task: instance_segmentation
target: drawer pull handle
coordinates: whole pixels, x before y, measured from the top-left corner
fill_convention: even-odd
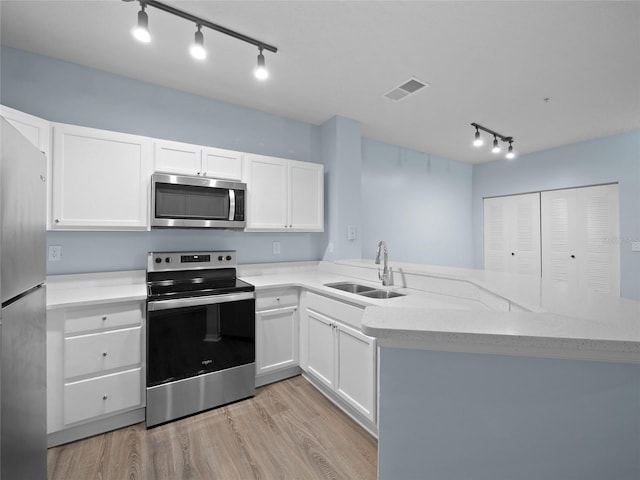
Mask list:
[[[108,395],[106,394],[104,394],[102,398],[103,400],[107,400],[108,399]]]
[[[107,357],[108,353],[106,351],[102,353],[103,358],[104,357]]]

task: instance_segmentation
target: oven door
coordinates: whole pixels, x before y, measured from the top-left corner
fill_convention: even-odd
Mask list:
[[[255,363],[255,297],[253,292],[236,293],[210,296],[148,302],[147,337],[147,388],[156,386],[188,378],[250,364]]]

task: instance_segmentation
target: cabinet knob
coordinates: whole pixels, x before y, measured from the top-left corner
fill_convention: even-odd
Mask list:
[[[276,301],[279,302],[280,301],[280,297],[276,297]]]
[[[200,176],[201,174],[201,172],[197,172],[197,175]]]
[[[107,357],[108,355],[108,354],[106,351],[102,353],[103,358],[104,357]]]
[[[60,222],[60,220],[59,219],[55,219],[54,222],[54,223],[59,224]]]
[[[573,259],[575,259],[576,258],[574,254],[572,254],[571,257]]]
[[[107,316],[103,316],[102,319],[102,321],[106,321],[107,320]]]
[[[108,395],[106,394],[104,394],[102,398],[103,400],[107,400],[108,399]]]
[[[511,256],[515,256],[515,253],[513,252],[511,252]]]
[[[289,228],[292,228],[292,225],[289,225]]]

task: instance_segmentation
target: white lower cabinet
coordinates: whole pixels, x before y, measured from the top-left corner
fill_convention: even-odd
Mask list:
[[[346,324],[360,324],[363,310],[352,305],[307,292],[305,315],[306,319],[305,332],[303,336],[303,347],[305,351],[303,366],[306,372],[332,392],[349,407],[374,425],[376,424],[377,373],[376,362],[376,339],[365,335],[357,329]]]
[[[257,293],[256,297],[256,376],[257,384],[261,385],[285,378],[299,373],[299,329],[298,306],[298,290],[294,288],[286,288],[284,289],[275,289]]]
[[[88,436],[122,426],[122,420],[119,415],[135,412],[134,423],[144,418],[144,394],[145,388],[144,367],[144,302],[136,301],[92,306],[71,307],[47,311],[47,429],[50,446]]]

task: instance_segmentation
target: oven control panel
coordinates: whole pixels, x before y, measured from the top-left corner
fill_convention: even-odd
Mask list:
[[[223,268],[235,267],[237,265],[236,256],[236,251],[230,250],[225,250],[221,251],[191,252],[150,252],[148,255],[148,262],[147,271],[181,270],[200,269]]]

